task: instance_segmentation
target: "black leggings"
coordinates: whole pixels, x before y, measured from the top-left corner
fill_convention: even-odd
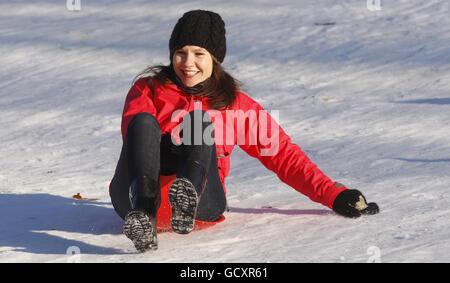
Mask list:
[[[129,195],[130,186],[134,179],[140,176],[146,176],[159,183],[159,175],[174,175],[178,177],[191,168],[189,161],[196,160],[204,167],[203,174],[206,174],[206,185],[204,190],[201,194],[196,216],[196,220],[207,221],[217,221],[226,209],[226,200],[222,184],[219,177],[215,144],[205,144],[203,140],[201,145],[194,145],[194,143],[185,142],[181,145],[173,145],[169,132],[162,134],[157,119],[149,113],[139,113],[134,116],[128,127],[115,173],[110,186],[110,195],[113,206],[118,215],[123,219],[132,210]],[[189,121],[193,124],[195,120],[208,114],[200,109],[189,113]],[[209,119],[202,119],[200,127],[191,127],[191,129],[199,129],[203,133],[212,126],[212,122],[202,122]],[[201,111],[201,116],[193,114],[197,111]],[[192,140],[196,133],[192,133]],[[160,192],[153,193],[159,196]],[[155,205],[159,208],[159,203]]]

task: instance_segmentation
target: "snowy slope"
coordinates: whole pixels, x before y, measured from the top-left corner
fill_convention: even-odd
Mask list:
[[[364,0],[272,1],[81,1],[81,11],[69,11],[64,0],[42,1],[0,1],[0,187],[0,262],[64,262],[75,260],[65,252],[71,247],[78,247],[80,254],[75,259],[84,262],[364,262],[373,260],[373,250],[378,250],[381,262],[450,262],[450,173],[450,35],[449,2],[436,0],[398,1],[381,1],[381,10],[368,9]],[[135,75],[147,66],[168,62],[168,40],[174,24],[185,11],[198,8],[214,10],[222,15],[227,25],[228,52],[223,66],[245,84],[245,91],[269,110],[278,110],[281,125],[317,165],[333,179],[363,192],[370,201],[380,204],[381,214],[352,220],[340,217],[280,182],[275,175],[237,148],[232,156],[232,167],[227,183],[228,200],[231,211],[226,214],[226,221],[206,230],[196,231],[186,236],[170,233],[159,233],[159,250],[153,253],[137,254],[132,244],[122,233],[122,220],[114,213],[107,190],[121,149],[120,118],[125,96]],[[77,193],[97,201],[81,201],[71,198]]]

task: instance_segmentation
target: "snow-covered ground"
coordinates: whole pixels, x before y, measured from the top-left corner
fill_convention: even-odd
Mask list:
[[[381,1],[381,10],[363,0],[209,1],[81,1],[81,11],[68,11],[65,0],[15,1],[1,0],[0,5],[0,246],[0,262],[368,262],[450,262],[450,32],[449,1],[428,0],[406,1]],[[274,174],[236,147],[227,184],[228,200],[231,210],[225,214],[227,220],[211,228],[182,235],[169,232],[159,234],[159,249],[154,253],[137,254],[131,242],[122,234],[122,221],[113,210],[108,193],[108,186],[115,168],[121,146],[120,121],[124,99],[135,75],[148,66],[168,62],[168,39],[176,20],[186,11],[197,8],[213,10],[221,14],[227,25],[228,52],[223,66],[245,84],[245,91],[269,110],[278,110],[281,125],[319,167],[333,179],[363,192],[369,201],[376,201],[382,210],[379,215],[350,219],[340,217],[280,182]],[[76,200],[71,197],[77,193],[97,201]],[[75,257],[68,255],[72,250],[80,253]]]

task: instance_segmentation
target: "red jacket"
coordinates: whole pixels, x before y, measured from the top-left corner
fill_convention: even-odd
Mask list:
[[[174,85],[163,86],[155,82],[153,93],[147,84],[147,78],[140,78],[131,88],[126,99],[122,117],[122,135],[124,139],[129,123],[134,115],[141,112],[146,112],[155,116],[159,122],[162,133],[168,132],[178,139],[176,130],[181,121],[182,116],[195,109],[203,109],[209,113],[214,124],[215,139],[218,162],[219,176],[225,189],[225,180],[229,173],[230,167],[230,155],[235,145],[239,145],[243,150],[251,156],[259,159],[264,166],[275,173],[282,181],[313,200],[331,208],[334,200],[339,193],[347,188],[331,180],[313,164],[299,146],[291,142],[290,138],[272,117],[255,101],[243,93],[239,92],[233,106],[221,111],[209,109],[206,99],[187,94]],[[173,116],[174,111],[179,114]]]

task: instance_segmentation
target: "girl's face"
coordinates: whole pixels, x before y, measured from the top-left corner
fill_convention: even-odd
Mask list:
[[[172,60],[175,73],[180,78],[184,85],[188,87],[192,87],[204,81],[210,77],[212,73],[213,67],[213,59],[210,53],[205,49],[201,47],[197,46],[187,45],[179,49],[174,52]]]

